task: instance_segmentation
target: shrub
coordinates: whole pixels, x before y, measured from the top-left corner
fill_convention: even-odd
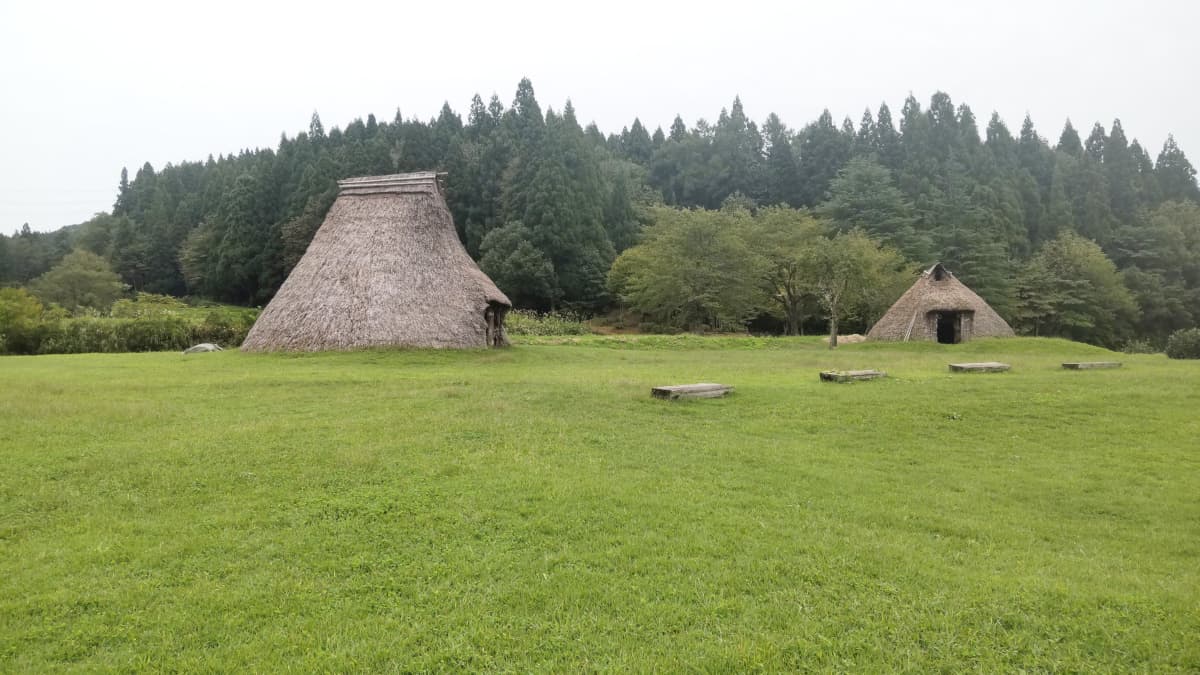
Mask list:
[[[134,300],[128,299],[120,299],[113,304],[110,310],[110,316],[116,318],[136,318],[141,309]]]
[[[139,292],[135,300],[122,299],[115,302],[110,311],[111,316],[117,318],[128,318],[159,317],[173,314],[180,310],[188,308],[186,304],[172,296],[149,293]]]
[[[43,306],[40,301],[26,290],[21,288],[0,288],[0,330],[7,326],[19,323],[37,322],[43,311]]]
[[[579,316],[568,312],[552,312],[544,314],[539,314],[531,310],[513,310],[508,313],[505,320],[505,329],[508,334],[515,335],[547,336],[554,335],[584,335],[592,332]]]
[[[1122,352],[1129,354],[1153,354],[1161,351],[1151,341],[1144,339],[1130,339],[1122,348]]]
[[[72,319],[44,321],[35,333],[36,338],[28,347],[26,353],[49,354],[107,352],[116,352],[125,351],[115,329],[116,322],[110,319],[91,317],[82,317]]]
[[[29,334],[39,321],[44,309],[39,300],[24,289],[16,288],[0,288],[0,353],[22,353],[23,346],[29,338]]]
[[[22,292],[5,292],[0,297],[0,317],[7,322],[0,326],[0,353],[21,354],[54,354],[104,352],[134,352],[183,350],[199,342],[211,342],[226,346],[239,346],[257,317],[257,311],[237,308],[220,308],[209,310],[202,318],[174,298],[140,293],[137,301],[122,300],[115,304],[112,316],[97,316],[93,313],[72,317],[64,310],[55,306],[43,308],[32,295]],[[4,299],[12,299],[11,305],[16,308],[4,315]]]
[[[183,350],[190,346],[191,328],[187,322],[177,317],[126,319],[80,317],[66,320],[41,323],[24,346],[22,353],[53,354],[102,352],[107,353]]]
[[[1173,359],[1200,359],[1200,328],[1192,328],[1177,331],[1171,334],[1166,345],[1166,355]]]
[[[54,322],[64,320],[71,317],[72,313],[57,303],[50,303],[44,310],[41,317],[41,322]],[[94,310],[84,310],[81,315],[86,316],[98,316]]]
[[[55,324],[33,323],[17,325],[8,327],[0,336],[2,340],[2,352],[6,354],[21,354],[25,355],[38,353],[38,349],[47,325]]]
[[[118,336],[123,343],[124,351],[136,352],[182,350],[191,346],[192,331],[190,325],[181,318],[165,316],[161,317],[121,321],[117,327]]]
[[[686,332],[679,328],[672,326],[651,321],[642,321],[638,327],[638,332],[645,334],[662,335],[677,335]]]
[[[244,340],[255,319],[255,313],[251,311],[233,312],[214,309],[206,314],[204,321],[193,328],[193,342],[197,343],[210,342],[226,347],[239,346]]]

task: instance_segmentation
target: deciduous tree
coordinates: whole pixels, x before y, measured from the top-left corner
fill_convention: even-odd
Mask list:
[[[759,211],[752,220],[748,236],[751,249],[761,258],[760,267],[768,310],[782,319],[786,335],[801,335],[804,321],[816,312],[815,290],[811,285],[811,275],[807,267],[813,256],[812,249],[820,244],[825,233],[826,226],[804,211],[781,207],[769,207]]]
[[[31,284],[32,291],[45,303],[55,303],[71,311],[90,309],[101,312],[106,311],[124,290],[124,286],[107,261],[94,253],[80,249],[69,254],[58,264]]]
[[[1114,347],[1128,337],[1137,315],[1137,308],[1116,267],[1104,254],[1098,245],[1073,233],[1063,233],[1043,246],[1026,265],[1018,280],[1018,296],[1021,301],[1017,314],[1018,328],[1041,335],[1052,335]]]
[[[881,246],[861,231],[853,231],[820,240],[810,251],[806,264],[810,277],[811,286],[827,318],[830,332],[829,347],[837,348],[840,325],[849,318],[862,316],[869,311],[881,311],[885,298],[896,299],[892,294],[899,283],[907,281],[909,271],[903,258],[896,250]]]
[[[720,330],[739,329],[762,305],[760,258],[753,253],[745,238],[752,217],[748,211],[736,209],[718,211],[682,210],[660,207],[653,210],[651,225],[647,227],[642,243],[627,250],[615,261],[609,275],[610,289],[630,308],[662,327],[690,330]]]

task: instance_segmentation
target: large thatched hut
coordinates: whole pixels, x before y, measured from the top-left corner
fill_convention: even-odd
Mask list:
[[[250,331],[241,348],[246,351],[292,350],[311,351],[387,346],[463,348],[507,345],[503,320],[512,303],[477,266],[460,243],[436,173],[424,172],[348,179],[339,182],[340,193],[303,256]]]
[[[1015,331],[983,299],[954,277],[942,264],[938,263],[926,270],[911,288],[903,294],[868,332],[867,339],[885,341],[936,341],[940,343],[955,343],[964,342],[976,337],[1012,337]]]

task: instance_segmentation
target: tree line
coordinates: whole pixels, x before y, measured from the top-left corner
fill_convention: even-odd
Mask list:
[[[565,307],[591,314],[630,301],[628,264],[613,264],[631,246],[648,244],[682,213],[693,216],[733,205],[753,219],[774,218],[802,225],[815,217],[826,240],[858,232],[916,266],[941,261],[1018,327],[1041,334],[1062,334],[1108,344],[1138,336],[1161,342],[1171,331],[1200,322],[1200,196],[1193,167],[1171,136],[1154,156],[1114,120],[1108,127],[1096,122],[1084,137],[1068,120],[1052,144],[1027,116],[1015,134],[996,113],[981,127],[971,108],[938,91],[924,107],[911,95],[895,117],[887,103],[838,124],[827,110],[814,121],[793,129],[772,113],[759,126],[736,99],[714,119],[650,130],[637,119],[619,133],[605,135],[593,124],[582,126],[569,100],[560,110],[542,109],[528,80],[521,80],[510,106],[475,95],[464,119],[447,104],[430,120],[367,117],[327,131],[315,112],[308,129],[269,148],[121,174],[113,210],[58,232],[0,235],[0,283],[25,284],[44,274],[75,248],[103,256],[129,289],[253,305],[267,302],[304,251],[336,195],[336,180],[352,176],[434,169],[447,171],[447,200],[466,248],[519,306],[542,310]],[[715,323],[747,320],[744,308],[708,316]],[[1087,313],[1102,299],[1113,319],[1103,326]],[[1103,267],[1105,280],[1099,300],[1095,273]],[[776,311],[784,328],[795,319]],[[756,260],[773,255],[759,245]],[[695,315],[671,322],[695,324]]]

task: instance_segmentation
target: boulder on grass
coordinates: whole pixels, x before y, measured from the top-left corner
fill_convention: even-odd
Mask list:
[[[218,345],[211,343],[201,343],[184,350],[183,354],[188,354],[219,351],[223,351],[223,349]]]
[[[838,335],[838,341],[839,345],[844,344],[852,344],[866,342],[866,337],[860,334],[854,334]],[[828,344],[831,339],[827,336],[822,339],[824,343]]]

